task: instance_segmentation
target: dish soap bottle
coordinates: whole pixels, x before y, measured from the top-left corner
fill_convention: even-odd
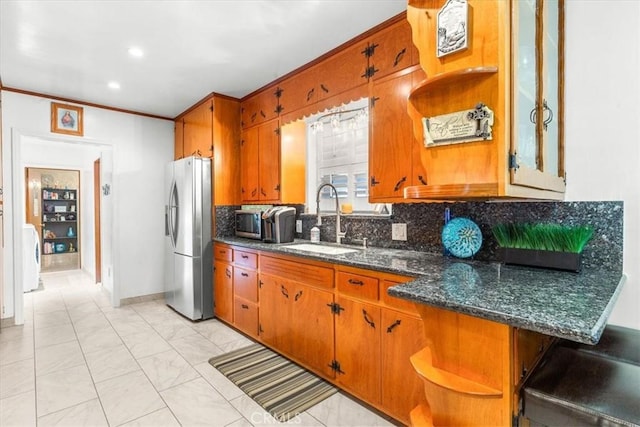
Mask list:
[[[311,242],[314,243],[319,243],[320,241],[320,231],[318,227],[314,226],[310,231],[311,237]]]

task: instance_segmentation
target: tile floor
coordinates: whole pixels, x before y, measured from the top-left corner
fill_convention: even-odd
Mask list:
[[[0,426],[193,426],[197,425],[234,427],[281,424],[206,362],[210,357],[247,345],[251,341],[215,319],[202,322],[191,322],[176,314],[160,300],[111,308],[107,294],[80,271],[43,274],[44,289],[25,294],[25,324],[21,326],[7,326],[0,331]],[[389,422],[341,393],[338,393],[286,423],[298,426],[391,426]]]

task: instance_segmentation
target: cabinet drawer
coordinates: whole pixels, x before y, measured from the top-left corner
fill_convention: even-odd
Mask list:
[[[380,300],[383,302],[385,306],[391,307],[409,313],[416,314],[417,316],[418,312],[415,303],[411,302],[411,301],[391,296],[387,293],[387,289],[392,286],[400,284],[405,282],[399,282],[388,280],[383,280],[380,285]],[[407,277],[407,281],[414,280]]]
[[[293,261],[269,257],[262,255],[260,263],[260,272],[274,275],[309,285],[319,286],[329,288],[333,288],[334,284],[334,272],[332,268],[322,266],[313,264],[309,264],[298,261]]]
[[[227,246],[221,246],[218,244],[214,244],[214,258],[218,260],[229,261],[230,263],[233,259],[233,249]]]
[[[255,270],[251,270],[239,267],[234,267],[234,294],[242,298],[253,302],[257,302],[258,295],[257,282],[257,273]]]
[[[234,250],[234,264],[251,268],[256,269],[257,267],[257,255],[253,253],[238,250]]]
[[[242,331],[254,337],[258,336],[258,305],[250,302],[238,297],[234,298],[234,325]]]
[[[340,271],[337,272],[337,287],[339,292],[343,294],[371,300],[378,300],[378,278],[371,277],[367,276]]]

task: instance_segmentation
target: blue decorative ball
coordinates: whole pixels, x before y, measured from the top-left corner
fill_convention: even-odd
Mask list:
[[[443,227],[442,234],[442,241],[445,248],[453,255],[459,258],[469,258],[476,254],[479,250],[482,244],[482,235],[479,227],[471,219],[459,217],[451,220]]]

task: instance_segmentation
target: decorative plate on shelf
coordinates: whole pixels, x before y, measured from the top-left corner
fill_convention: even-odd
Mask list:
[[[482,235],[478,226],[471,219],[459,217],[451,220],[443,227],[442,234],[442,241],[445,248],[453,255],[459,258],[466,258],[471,257],[478,252],[482,244]]]

